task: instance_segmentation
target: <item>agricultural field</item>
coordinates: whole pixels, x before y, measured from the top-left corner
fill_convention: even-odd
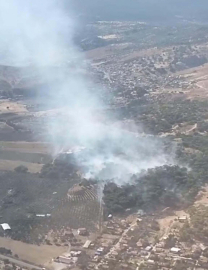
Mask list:
[[[12,228],[10,235],[13,239],[20,240],[29,243],[41,243],[45,241],[45,237],[50,230],[56,231],[58,236],[58,231],[64,228],[77,229],[81,227],[86,227],[89,231],[96,232],[99,228],[99,223],[102,218],[102,208],[97,196],[97,192],[96,187],[83,188],[83,194],[78,194],[72,186],[78,181],[78,178],[61,179],[57,180],[57,179],[40,178],[39,176],[28,173],[1,172],[1,192],[2,200],[0,213],[3,221],[9,223]],[[7,179],[6,183],[4,179]],[[68,194],[74,194],[69,196]]]

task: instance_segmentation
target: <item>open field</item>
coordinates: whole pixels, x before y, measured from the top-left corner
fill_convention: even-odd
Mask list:
[[[194,99],[207,99],[208,97],[208,74],[207,76],[208,68],[208,64],[206,64],[202,66],[194,69],[189,69],[183,72],[179,73],[182,77],[186,78],[186,80],[192,84],[192,86],[190,90],[185,91],[187,98]]]
[[[15,142],[9,141],[11,142],[5,141],[0,141],[0,149],[10,151],[15,151],[29,153],[46,153],[46,154],[51,152],[52,145],[48,144],[50,143],[32,142],[25,142],[23,141]]]
[[[34,173],[40,172],[44,162],[47,163],[50,159],[50,154],[51,148],[50,144],[45,143],[33,142],[9,142],[1,141],[0,144],[0,170],[13,170],[18,166],[23,165],[27,167],[29,172]]]
[[[5,160],[0,160],[0,170],[12,171],[17,167],[21,165],[25,166],[27,167],[29,172],[32,173],[36,173],[40,172],[43,165],[43,164],[32,163],[28,162],[18,161],[7,160],[3,159]]]
[[[20,259],[27,261],[28,261],[37,265],[43,265],[47,263],[53,259],[53,258],[58,256],[67,251],[69,249],[66,247],[61,247],[44,245],[38,246],[20,242],[21,241],[16,241],[8,238],[0,237],[0,241],[1,245],[8,249],[11,249],[13,253],[18,255]]]

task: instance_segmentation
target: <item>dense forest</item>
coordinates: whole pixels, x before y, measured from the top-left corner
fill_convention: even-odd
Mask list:
[[[106,183],[104,190],[104,202],[108,213],[120,213],[129,208],[141,208],[147,211],[152,210],[157,210],[158,208],[171,206],[174,207],[178,207],[192,202],[198,191],[201,184],[197,176],[190,172],[185,168],[181,168],[178,166],[163,166],[148,170],[142,174],[132,176],[131,184],[119,186],[112,182]]]

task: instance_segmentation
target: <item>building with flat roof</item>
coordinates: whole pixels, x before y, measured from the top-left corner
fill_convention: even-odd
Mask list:
[[[4,224],[0,224],[2,228],[4,231],[9,230],[11,230],[11,228],[8,223],[2,223]]]
[[[88,239],[83,246],[83,248],[87,248],[85,249],[89,248],[89,247],[91,243],[90,239],[89,241]]]
[[[83,236],[87,235],[87,229],[85,228],[79,228],[77,231],[77,232],[79,235],[83,235]]]

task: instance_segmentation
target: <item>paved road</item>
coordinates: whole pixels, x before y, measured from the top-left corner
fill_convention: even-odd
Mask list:
[[[41,270],[42,268],[29,263],[24,262],[18,259],[13,258],[3,255],[0,254],[0,260],[3,260],[8,259],[10,262],[15,264],[21,267],[25,268]]]

